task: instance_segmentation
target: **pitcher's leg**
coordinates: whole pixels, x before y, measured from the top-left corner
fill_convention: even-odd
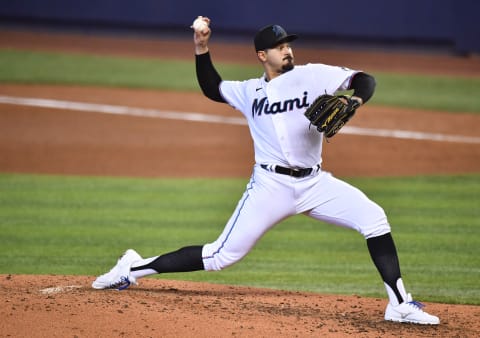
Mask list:
[[[250,189],[248,189],[240,201],[221,235],[214,242],[207,244],[203,247],[203,262],[206,270],[221,270],[241,260],[254,246],[261,237],[272,227],[283,219],[296,213],[295,212],[292,189],[287,185],[279,184],[274,178],[272,173],[264,172],[260,168],[260,173],[256,176],[258,181],[253,181]]]
[[[288,185],[281,184],[273,175],[261,169],[259,173],[254,174],[235,210],[217,240],[203,246],[190,246],[159,256],[137,261],[132,265],[132,276],[138,278],[157,273],[194,271],[199,270],[220,270],[239,261],[248,253],[263,234],[274,225],[294,212],[293,203]]]
[[[407,294],[402,281],[401,276],[399,261],[395,245],[391,233],[387,233],[387,234],[367,239],[367,244],[370,255],[385,284],[390,301],[393,305],[397,305],[403,302],[407,299]]]
[[[438,317],[430,315],[422,310],[422,305],[412,299],[411,295],[406,292],[401,276],[399,260],[394,242],[390,232],[390,227],[383,209],[364,195],[361,191],[345,182],[334,178],[330,175],[323,175],[313,190],[319,195],[316,206],[307,214],[314,218],[357,230],[366,238],[369,251],[372,259],[385,285],[389,299],[384,318],[391,321],[437,325],[440,321]]]
[[[353,229],[361,233],[366,239],[369,252],[373,261],[385,284],[390,301],[393,305],[401,303],[406,299],[407,295],[402,282],[399,261],[395,245],[390,232],[390,227],[385,214],[382,208],[368,198],[363,192],[347,183],[328,175],[323,180],[319,186],[322,191],[330,196],[328,200],[318,206],[306,214],[312,217],[327,222]]]
[[[153,274],[161,273],[180,272],[186,272],[204,270],[203,262],[201,257],[202,250],[202,246],[187,246],[175,251],[147,259],[140,260],[133,263],[131,269],[131,273],[135,278],[139,278]]]
[[[371,200],[359,189],[345,182],[334,177],[328,173],[322,173],[321,177],[314,187],[308,191],[307,197],[312,201],[305,214],[316,219],[332,224],[353,229],[362,234],[365,238],[376,237],[390,232],[391,229],[384,211],[380,206]]]

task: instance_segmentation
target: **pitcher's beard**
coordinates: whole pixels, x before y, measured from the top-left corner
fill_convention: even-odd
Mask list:
[[[293,69],[294,67],[293,59],[292,58],[288,58],[287,61],[287,63],[282,66],[282,72],[284,73],[289,71]]]

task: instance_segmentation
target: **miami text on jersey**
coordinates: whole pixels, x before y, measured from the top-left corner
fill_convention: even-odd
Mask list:
[[[295,109],[306,108],[310,105],[307,101],[308,96],[308,92],[305,91],[302,98],[287,99],[287,100],[275,102],[270,104],[267,99],[267,96],[260,99],[256,98],[253,102],[252,107],[252,117],[259,116],[263,114],[272,114],[283,113],[287,111],[291,111]]]

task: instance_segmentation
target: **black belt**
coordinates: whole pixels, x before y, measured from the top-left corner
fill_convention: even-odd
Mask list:
[[[314,170],[319,168],[319,164],[314,168],[300,168],[296,169],[279,166],[278,165],[270,166],[264,164],[260,164],[262,168],[268,171],[272,171],[276,173],[290,176],[298,178],[302,178],[310,175]]]

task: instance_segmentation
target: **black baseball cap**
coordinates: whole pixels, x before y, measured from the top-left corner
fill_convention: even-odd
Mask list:
[[[272,48],[282,43],[290,42],[298,38],[298,36],[294,34],[288,34],[281,26],[277,25],[270,25],[261,29],[255,36],[254,41],[255,49],[258,53],[258,51]]]

